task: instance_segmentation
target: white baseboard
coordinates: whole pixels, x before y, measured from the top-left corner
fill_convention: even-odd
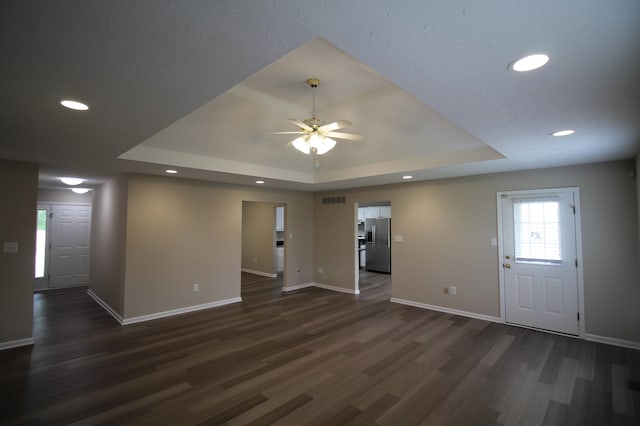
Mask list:
[[[241,268],[241,272],[250,273],[256,275],[263,276],[271,278],[276,278],[278,275],[274,273],[270,273],[259,271],[243,268]]]
[[[345,293],[350,294],[360,294],[359,290],[356,290],[339,287],[320,283],[315,283],[314,281],[313,286],[316,287],[321,288],[333,291]]]
[[[0,342],[0,350],[4,350],[19,347],[31,345],[35,345],[35,339],[32,337],[28,338],[27,338],[10,341],[4,342]]]
[[[640,350],[640,342],[637,342],[620,339],[586,333],[581,336],[586,340],[601,343],[617,346],[638,350]]]
[[[225,305],[242,301],[241,297],[227,299],[181,308],[145,315],[129,318],[124,318],[114,310],[94,293],[90,290],[88,290],[88,294],[104,309],[110,314],[122,325],[127,325],[177,315]]]
[[[243,301],[241,297],[236,297],[207,303],[164,311],[151,314],[128,318],[125,318],[121,324],[126,325],[142,322],[149,321],[161,318],[197,311],[239,302]]]
[[[315,285],[312,283],[305,283],[296,285],[292,286],[284,287],[283,288],[282,290],[285,292],[293,291],[306,288],[312,287]]]
[[[420,308],[432,310],[441,312],[463,316],[487,321],[494,322],[503,323],[500,317],[491,316],[482,314],[454,309],[435,305],[431,305],[393,297],[389,300],[392,302]]]
[[[124,320],[122,316],[115,311],[111,306],[104,301],[98,296],[90,289],[86,293],[92,298],[105,310],[115,319],[122,325]]]

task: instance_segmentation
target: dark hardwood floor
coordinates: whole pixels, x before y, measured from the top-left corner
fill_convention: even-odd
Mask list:
[[[57,424],[259,424],[510,425],[640,425],[640,351],[636,351],[390,303],[390,277],[363,273],[360,295],[356,296],[312,288],[282,294],[281,279],[269,279],[243,274],[243,303],[122,327],[80,289],[34,295],[34,333],[36,346],[0,351],[0,424]]]

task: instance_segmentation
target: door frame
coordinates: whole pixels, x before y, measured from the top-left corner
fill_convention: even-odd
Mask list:
[[[504,232],[503,227],[502,202],[506,197],[522,195],[527,196],[538,194],[543,195],[551,194],[561,192],[572,192],[574,197],[575,211],[574,219],[575,223],[576,257],[578,262],[577,271],[578,307],[580,318],[578,322],[579,328],[579,333],[578,337],[583,337],[585,333],[586,314],[584,307],[583,253],[582,248],[582,237],[581,212],[580,191],[578,187],[561,187],[559,188],[553,188],[525,190],[500,191],[496,193],[497,211],[498,251],[497,265],[499,273],[500,311],[500,316],[501,322],[506,324],[506,306],[504,269],[502,266],[504,255]],[[546,332],[556,334],[564,334],[546,330],[539,330]],[[521,327],[530,328],[523,325],[512,324]]]

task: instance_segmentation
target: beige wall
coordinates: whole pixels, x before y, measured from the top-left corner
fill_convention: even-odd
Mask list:
[[[277,274],[277,267],[275,253],[275,209],[279,204],[273,203],[243,201],[242,206],[242,251],[241,268],[271,274]]]
[[[404,242],[392,244],[393,297],[491,316],[500,316],[499,277],[497,248],[490,245],[491,238],[497,236],[496,193],[502,191],[575,186],[581,189],[584,287],[586,331],[591,334],[640,342],[640,309],[636,308],[640,297],[637,188],[629,173],[634,167],[632,160],[581,166],[457,178],[315,194],[315,264],[324,268],[323,276],[316,269],[314,278],[316,282],[349,288],[354,288],[353,246],[354,203],[391,199],[393,212],[392,234],[403,236]],[[320,198],[331,195],[346,195],[347,204],[320,205]],[[448,296],[443,290],[443,286],[457,286],[457,296]]]
[[[106,303],[120,316],[124,317],[124,279],[126,244],[127,194],[127,176],[119,176],[102,185],[93,198],[90,270],[90,290]]]
[[[274,202],[287,205],[287,225],[292,237],[285,242],[286,267],[285,286],[312,282],[313,194],[287,191],[273,191],[239,186],[151,176],[133,175],[128,177],[127,228],[124,308],[124,317],[129,318],[240,297],[241,246],[242,236],[242,201]],[[200,288],[198,293],[193,293],[193,285],[197,282]]]
[[[38,167],[34,164],[0,160],[0,240],[0,344],[32,337],[33,311],[33,283],[34,279]],[[18,242],[18,253],[3,253],[3,242]]]
[[[64,190],[58,189],[38,188],[38,203],[67,203],[92,204],[93,190],[85,194],[77,194],[68,189]]]

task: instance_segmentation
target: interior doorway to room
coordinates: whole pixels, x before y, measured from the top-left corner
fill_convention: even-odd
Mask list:
[[[39,204],[37,211],[37,225],[34,278],[36,290],[81,286],[89,284],[90,239],[91,229],[91,205],[85,204]]]
[[[285,285],[286,263],[285,229],[286,223],[286,205],[282,203],[266,202],[242,201],[242,231],[241,288],[243,297],[256,293],[276,291],[280,292]]]
[[[356,203],[357,214],[356,229],[356,256],[355,267],[357,272],[356,277],[355,289],[359,292],[387,287],[390,293],[392,266],[391,261],[392,237],[392,210],[390,201],[377,201],[373,202]]]
[[[501,265],[501,285],[506,322],[551,331],[575,335],[580,335],[581,289],[580,271],[579,228],[580,214],[577,189],[556,189],[548,190],[498,193],[499,230],[501,243],[499,253]]]

